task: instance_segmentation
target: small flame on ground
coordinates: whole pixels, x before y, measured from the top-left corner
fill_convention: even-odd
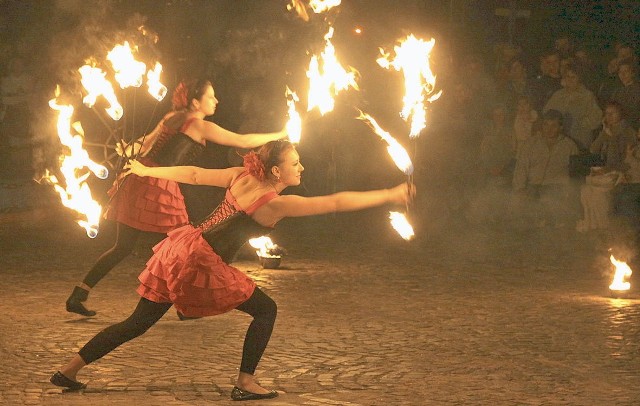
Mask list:
[[[249,243],[252,247],[257,249],[256,253],[259,257],[266,258],[280,258],[280,255],[273,255],[269,254],[268,251],[277,247],[268,236],[262,236],[260,237],[249,239]]]
[[[359,120],[365,121],[373,131],[383,139],[388,145],[387,150],[396,165],[401,171],[407,175],[411,175],[414,169],[412,162],[405,148],[394,138],[387,132],[379,126],[375,119],[368,114],[361,111],[360,112]]]
[[[404,240],[410,240],[415,236],[413,228],[406,218],[404,214],[398,212],[390,211],[389,216],[391,223],[393,227],[399,234]]]
[[[390,54],[380,49],[382,56],[377,59],[378,64],[387,70],[392,67],[397,71],[402,71],[405,79],[405,95],[403,99],[403,108],[400,115],[405,121],[410,122],[410,137],[416,138],[426,126],[426,118],[425,97],[430,96],[426,102],[431,102],[440,97],[441,91],[433,95],[436,79],[431,70],[429,57],[435,44],[435,38],[428,41],[420,40],[412,34],[394,47],[395,56],[392,60]]]
[[[299,143],[301,138],[302,125],[302,121],[300,115],[296,110],[295,103],[299,101],[299,99],[296,92],[291,91],[287,86],[286,93],[288,109],[288,121],[286,125],[286,129],[289,137],[289,140],[293,143]]]
[[[626,291],[630,289],[630,283],[625,281],[625,278],[631,277],[632,271],[626,262],[618,261],[612,254],[609,259],[616,269],[613,280],[609,287],[610,290],[621,291]]]
[[[86,220],[79,220],[78,224],[86,230],[88,236],[92,238],[97,236],[100,217],[102,208],[92,197],[91,192],[86,180],[90,174],[84,169],[87,168],[97,176],[104,179],[108,176],[107,168],[92,161],[89,157],[87,151],[83,149],[83,134],[82,127],[77,123],[71,124],[71,120],[74,110],[73,106],[59,104],[57,100],[60,94],[60,90],[57,86],[56,97],[49,102],[50,107],[58,112],[57,130],[61,143],[69,149],[69,155],[62,156],[60,170],[64,177],[66,189],[60,185],[58,179],[47,171],[44,178],[53,185],[59,195],[64,206],[72,209],[86,217]],[[70,131],[73,127],[78,134],[73,135]],[[82,175],[77,174],[82,171]]]
[[[348,70],[342,67],[335,54],[335,49],[330,40],[333,35],[334,30],[331,26],[325,37],[325,49],[319,56],[313,55],[310,61],[307,76],[310,80],[307,109],[309,111],[317,107],[322,116],[334,109],[335,102],[334,98],[340,91],[345,90],[351,87],[358,90],[358,86],[356,80],[356,71],[349,67]]]

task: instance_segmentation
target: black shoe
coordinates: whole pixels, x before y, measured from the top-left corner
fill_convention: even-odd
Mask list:
[[[85,389],[87,385],[83,383],[69,379],[58,370],[50,379],[51,383],[57,386],[66,388],[69,390],[78,390]]]
[[[178,318],[182,321],[189,320],[199,319],[202,317],[194,317],[186,316],[179,311],[177,311]]]
[[[92,310],[89,310],[81,303],[87,300],[89,291],[76,286],[70,296],[66,302],[66,311],[76,313],[88,317],[95,316],[96,312]]]
[[[254,393],[247,391],[241,389],[236,386],[235,385],[231,393],[231,399],[235,401],[257,400],[260,399],[269,399],[274,398],[278,396],[278,392],[272,390],[268,393],[264,394],[260,394]]]

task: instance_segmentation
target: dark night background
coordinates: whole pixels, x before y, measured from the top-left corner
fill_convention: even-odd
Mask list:
[[[308,121],[299,150],[307,167],[303,195],[345,189],[387,186],[401,179],[376,137],[354,119],[354,105],[370,113],[392,132],[406,131],[397,116],[401,101],[401,78],[375,65],[378,47],[390,48],[396,40],[410,33],[425,39],[436,38],[432,65],[446,97],[449,84],[462,74],[459,68],[468,56],[479,56],[490,74],[496,65],[496,49],[500,43],[519,48],[530,63],[530,74],[535,74],[537,56],[559,36],[567,35],[591,56],[596,66],[606,66],[617,40],[632,44],[637,50],[640,35],[637,23],[640,7],[638,0],[530,1],[344,0],[338,8],[305,22],[286,9],[286,0],[76,0],[20,1],[0,0],[1,17],[0,72],[4,72],[11,57],[22,56],[35,83],[34,101],[41,107],[33,112],[33,132],[55,137],[54,118],[47,104],[57,83],[72,97],[80,95],[77,69],[89,57],[101,58],[117,43],[127,38],[140,46],[141,55],[164,64],[163,81],[171,90],[183,76],[207,76],[213,81],[220,104],[212,120],[235,132],[274,131],[284,125],[286,109],[284,91],[287,84],[305,98],[309,53],[320,50],[329,23],[337,28],[333,40],[340,61],[359,70],[361,91],[341,94],[335,111],[322,119]],[[121,123],[107,125],[80,106],[77,115],[82,118],[88,141],[101,143],[113,133],[128,138],[142,134],[169,108],[169,96],[160,104],[129,90],[122,96],[126,114]],[[437,173],[451,172],[446,166],[448,146],[430,146],[427,136],[420,138],[416,182],[438,188]],[[207,167],[234,164],[234,152],[211,145],[199,164]],[[210,192],[186,191],[194,217],[209,211]],[[526,11],[527,17],[507,18],[496,11]],[[142,24],[153,33],[144,37],[135,29]],[[96,161],[102,159],[103,151],[99,147],[91,151]],[[364,28],[361,35],[353,33],[356,26]],[[437,116],[438,104],[432,107]]]

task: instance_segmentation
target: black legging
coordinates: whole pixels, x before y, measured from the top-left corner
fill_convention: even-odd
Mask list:
[[[125,320],[104,329],[90,340],[78,353],[85,363],[89,364],[101,358],[122,344],[143,334],[160,319],[171,307],[172,303],[157,303],[141,298],[134,312]],[[240,371],[245,373],[254,374],[257,366],[269,341],[275,321],[277,312],[277,305],[269,296],[256,287],[254,292],[250,298],[235,309],[248,313],[253,319],[249,326],[244,341]]]
[[[114,268],[119,263],[133,251],[135,245],[141,234],[145,232],[121,223],[117,223],[116,238],[114,246],[100,256],[100,257],[84,278],[83,283],[92,288]]]

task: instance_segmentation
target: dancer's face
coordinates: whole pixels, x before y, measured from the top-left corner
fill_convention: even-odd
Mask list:
[[[200,99],[197,101],[198,103],[197,107],[199,111],[201,111],[205,116],[209,116],[214,114],[218,101],[215,96],[215,92],[212,86],[207,86]]]
[[[280,182],[284,183],[287,186],[298,186],[301,182],[301,176],[304,169],[300,161],[299,153],[293,148],[291,148],[282,153],[281,162],[275,167],[276,173],[280,178]]]

